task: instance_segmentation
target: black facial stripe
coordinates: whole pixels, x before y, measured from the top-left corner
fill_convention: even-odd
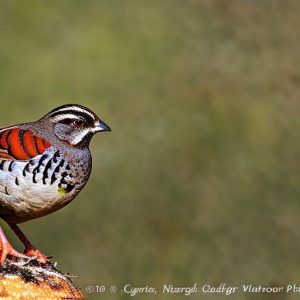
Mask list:
[[[90,125],[94,125],[95,120],[90,114],[79,111],[73,110],[69,109],[71,110],[67,110],[54,112],[50,114],[49,115],[50,118],[54,118],[58,116],[66,116],[66,120],[69,119],[73,119],[73,118],[71,118],[70,114],[74,116],[74,119],[75,121],[76,119],[77,121],[78,117],[83,119],[86,123]],[[60,121],[63,121],[63,117],[62,120]]]
[[[75,144],[74,143],[75,141],[74,140],[72,141],[74,145],[80,145],[84,144],[82,145],[87,145],[90,140],[92,135],[93,135],[93,133],[89,131],[90,132],[88,132],[82,137],[80,141],[79,141]]]
[[[66,125],[73,123],[75,121],[81,121],[85,123],[87,122],[81,118],[75,117],[73,118],[67,117],[65,118],[60,120],[57,122],[64,124],[68,124]]]

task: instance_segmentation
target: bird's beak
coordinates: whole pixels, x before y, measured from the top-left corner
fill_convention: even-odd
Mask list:
[[[99,121],[98,124],[97,123],[94,129],[95,134],[97,132],[107,131],[111,131],[111,129],[107,124],[102,121]]]

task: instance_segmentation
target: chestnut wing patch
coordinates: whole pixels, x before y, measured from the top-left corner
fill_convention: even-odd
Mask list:
[[[0,158],[7,159],[27,160],[41,154],[48,148],[51,146],[49,142],[34,134],[29,130],[25,130],[18,128],[10,128],[0,132]]]

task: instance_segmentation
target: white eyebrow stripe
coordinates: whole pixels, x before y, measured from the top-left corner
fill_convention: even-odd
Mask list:
[[[88,111],[79,107],[75,106],[67,106],[69,107],[62,108],[58,110],[57,110],[54,112],[52,112],[56,114],[58,113],[66,111],[73,111],[71,110],[87,114],[93,118],[94,119],[95,119],[94,115]]]
[[[62,120],[69,119],[81,120],[83,119],[78,116],[74,114],[64,114],[62,115],[58,115],[52,118],[57,122],[58,122]]]
[[[90,129],[86,129],[82,130],[80,133],[79,132],[76,136],[72,141],[72,144],[75,145],[76,145],[82,141],[87,134],[91,132]]]

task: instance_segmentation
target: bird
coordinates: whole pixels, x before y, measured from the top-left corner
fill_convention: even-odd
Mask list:
[[[49,263],[49,258],[34,246],[20,228],[18,224],[53,213],[70,203],[84,187],[90,177],[92,165],[92,158],[89,148],[90,141],[94,135],[99,132],[111,131],[110,127],[91,110],[81,105],[75,104],[65,104],[54,109],[36,121],[14,125],[0,129],[0,218],[6,222],[24,245],[24,253],[19,253],[9,242],[3,230],[0,225],[0,265],[4,264],[8,256],[23,258],[28,257],[33,257],[43,264]]]

